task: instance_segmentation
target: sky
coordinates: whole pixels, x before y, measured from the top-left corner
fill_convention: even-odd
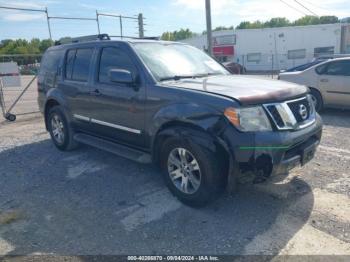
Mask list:
[[[145,18],[145,36],[159,36],[165,31],[173,31],[182,28],[188,28],[193,31],[200,33],[206,29],[205,20],[205,0],[199,0],[71,0],[0,0],[0,6],[40,9],[47,7],[49,16],[96,18],[96,10],[101,13],[129,16],[134,16],[142,12]],[[273,17],[285,17],[292,21],[311,13],[296,2],[300,3],[317,15],[335,15],[341,18],[350,17],[350,0],[211,0],[213,29],[217,26],[236,26],[242,21],[268,20]],[[45,13],[17,11],[0,9],[0,39],[35,38],[45,39],[49,37]],[[55,40],[65,36],[75,36],[97,34],[97,28],[96,21],[51,20],[52,36]],[[100,17],[101,32],[119,36],[119,19],[107,17]],[[124,34],[130,36],[138,36],[137,20],[123,19]]]

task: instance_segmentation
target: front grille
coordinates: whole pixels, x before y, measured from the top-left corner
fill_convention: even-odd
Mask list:
[[[276,123],[279,128],[280,126],[280,128],[285,126],[284,122],[279,113],[275,105],[268,105],[267,108],[270,113],[271,116]]]
[[[294,101],[287,103],[293,114],[298,123],[301,123],[308,119],[310,115],[310,105],[307,99],[305,98],[300,100]],[[303,119],[300,109],[303,105],[306,109],[305,117]]]
[[[315,111],[311,103],[307,97],[304,97],[299,99],[283,102],[277,103],[265,104],[264,107],[272,120],[276,126],[280,130],[294,130],[298,129],[303,128],[312,124],[315,120]]]

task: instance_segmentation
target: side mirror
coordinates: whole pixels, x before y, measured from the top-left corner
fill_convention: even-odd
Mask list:
[[[111,82],[129,84],[133,84],[134,82],[134,80],[131,72],[127,70],[121,69],[112,69],[110,70],[109,71],[109,78]]]

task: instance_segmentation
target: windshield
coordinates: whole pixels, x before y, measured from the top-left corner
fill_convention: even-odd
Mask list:
[[[136,51],[140,56],[151,71],[155,78],[160,81],[193,77],[202,77],[210,75],[218,75],[229,74],[224,67],[203,52],[193,47],[187,45],[172,43],[167,44],[161,43],[135,43],[134,46]]]

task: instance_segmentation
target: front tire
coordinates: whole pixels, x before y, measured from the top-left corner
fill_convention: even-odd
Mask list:
[[[220,162],[214,153],[199,145],[187,142],[183,139],[175,138],[168,138],[162,146],[160,162],[166,184],[171,192],[182,202],[190,206],[203,206],[215,198],[219,193],[223,191],[224,181],[224,171]]]
[[[55,106],[50,109],[48,113],[47,118],[48,129],[52,140],[56,147],[60,150],[65,151],[69,151],[75,149],[79,144],[73,139],[74,133],[68,122],[63,109],[61,106]]]
[[[315,89],[311,88],[310,92],[311,98],[314,103],[316,111],[318,112],[322,111],[323,107],[323,100],[321,95],[320,92]]]

